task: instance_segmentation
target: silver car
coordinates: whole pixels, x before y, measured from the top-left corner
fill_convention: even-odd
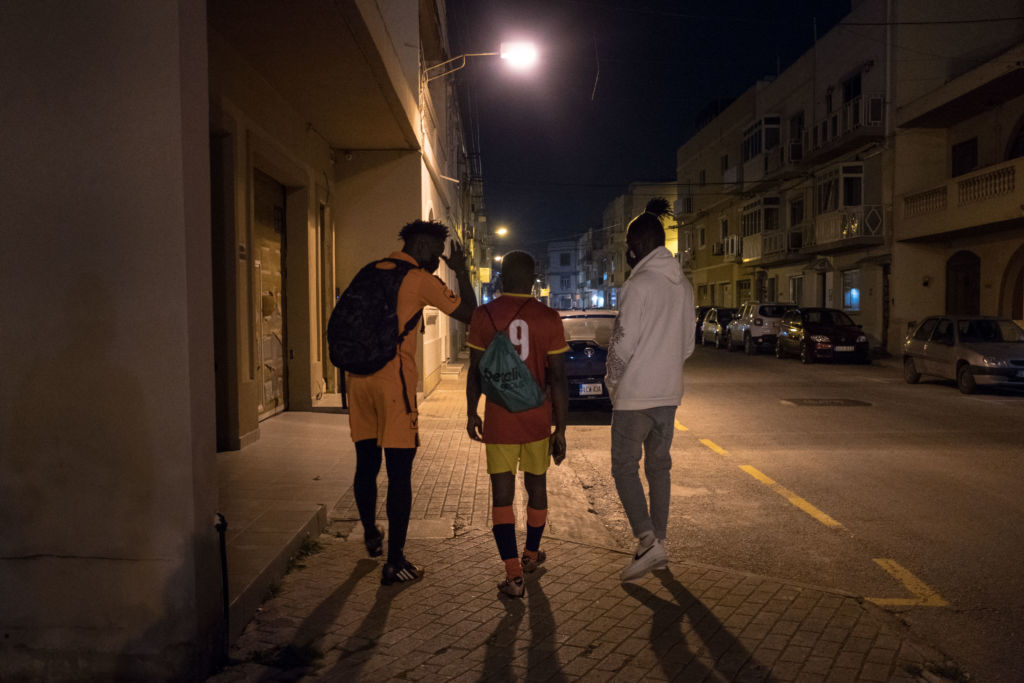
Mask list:
[[[781,318],[788,309],[794,306],[791,304],[747,302],[742,305],[737,316],[727,324],[726,345],[728,350],[733,351],[741,348],[749,355],[753,355],[763,346],[770,349],[774,348]]]
[[[954,380],[960,391],[966,394],[974,393],[979,385],[1024,387],[1024,332],[1013,320],[982,316],[949,316],[930,316],[914,328],[904,343],[903,362],[905,381],[912,384],[918,382],[922,375],[927,375]]]

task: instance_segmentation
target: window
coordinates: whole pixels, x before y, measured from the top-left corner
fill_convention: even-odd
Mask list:
[[[843,311],[856,312],[860,310],[860,269],[847,270],[842,272],[843,302]]]
[[[927,341],[931,335],[938,322],[938,319],[933,318],[925,321],[917,330],[914,335],[914,339],[921,341]]]
[[[791,276],[789,279],[789,289],[790,299],[796,306],[800,306],[802,302],[803,286],[803,275],[799,276]]]
[[[789,226],[792,227],[798,226],[802,224],[804,220],[804,201],[803,196],[789,200]]]
[[[843,82],[842,87],[842,97],[843,103],[851,102],[853,100],[861,96],[861,74],[858,73]]]
[[[863,182],[862,171],[863,166],[857,165],[847,165],[842,167],[843,206],[859,206],[863,204],[862,187]]]
[[[838,207],[838,180],[839,174],[837,169],[819,175],[816,186],[816,213],[821,214],[836,211]]]
[[[721,170],[723,173],[728,170],[729,166],[729,159],[728,155],[721,155]]]
[[[729,234],[728,229],[728,219],[721,219],[721,241],[725,241]]]
[[[706,171],[702,169],[699,171],[698,178],[698,182],[699,186],[704,186],[706,183]]]
[[[754,158],[762,152],[762,135],[761,122],[759,121],[745,131],[743,144],[742,157],[744,162]]]
[[[780,137],[780,128],[781,118],[777,116],[767,116],[748,127],[744,132],[744,137],[742,153],[742,160],[746,162],[762,153],[766,149],[773,149],[779,145]]]
[[[763,227],[762,222],[762,215],[759,202],[755,202],[744,206],[744,212],[741,217],[741,229],[743,237],[751,236],[760,233]]]
[[[751,300],[752,283],[750,279],[745,279],[737,281],[737,291],[738,301],[743,302]]]
[[[968,173],[978,168],[978,161],[977,138],[972,139],[953,145],[951,153],[952,169],[952,176],[954,177]]]
[[[559,256],[560,266],[567,266],[571,265],[571,255],[568,253],[561,253]]]
[[[700,227],[698,230],[698,244],[699,248],[705,248],[707,243],[706,227]]]
[[[779,146],[780,140],[780,130],[781,118],[778,116],[768,116],[763,119],[764,127],[764,147],[766,150],[773,149]]]
[[[563,290],[567,290],[571,288],[571,276],[567,275],[562,275],[560,279],[561,289]]]

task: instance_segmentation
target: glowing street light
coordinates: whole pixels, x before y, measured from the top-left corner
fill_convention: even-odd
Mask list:
[[[532,43],[526,42],[503,42],[500,46],[500,52],[466,53],[424,69],[423,74],[426,83],[458,71],[466,66],[467,59],[471,57],[498,56],[507,62],[510,67],[520,71],[528,69],[537,62],[539,53],[536,47]]]
[[[500,47],[500,58],[507,61],[510,67],[519,70],[527,69],[531,67],[537,62],[538,56],[538,52],[536,46],[531,43],[525,42],[503,42]]]
[[[496,235],[502,237],[506,236],[509,232],[507,227],[503,226],[499,226],[495,232]]]

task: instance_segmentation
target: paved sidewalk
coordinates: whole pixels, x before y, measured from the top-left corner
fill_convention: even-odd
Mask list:
[[[421,405],[421,447],[413,469],[414,503],[407,555],[427,570],[423,580],[412,585],[380,586],[380,561],[366,558],[349,488],[337,493],[328,528],[318,537],[323,550],[304,559],[283,579],[232,646],[233,664],[210,680],[219,683],[233,681],[544,680],[825,681],[906,681],[936,678],[925,672],[930,663],[942,663],[941,654],[913,641],[896,618],[852,595],[688,562],[677,551],[668,569],[631,584],[620,584],[617,575],[628,559],[589,510],[584,493],[570,468],[551,468],[551,511],[544,545],[549,561],[528,579],[525,599],[507,599],[495,589],[503,571],[489,529],[490,501],[482,448],[464,434],[463,382],[449,378]],[[379,514],[384,518],[382,485]]]

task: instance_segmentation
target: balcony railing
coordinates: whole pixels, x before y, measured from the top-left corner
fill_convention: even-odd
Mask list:
[[[1015,167],[1011,165],[975,175],[957,182],[957,189],[958,205],[961,206],[976,202],[982,202],[994,197],[1012,193],[1015,188]]]
[[[947,205],[947,189],[944,185],[943,187],[933,189],[905,196],[904,201],[904,216],[908,218],[924,215],[938,211],[945,210]]]
[[[821,214],[815,217],[815,243],[819,246],[851,240],[864,237],[881,237],[883,225],[882,206],[863,206],[861,207],[851,207],[838,211]]]
[[[989,167],[950,180],[941,186],[902,195],[902,222],[896,239],[906,239],[979,225],[1004,221],[1020,217],[1021,193],[1015,182],[1018,168],[1024,173],[1024,159],[1016,159],[1009,162]]]
[[[752,235],[744,236],[742,242],[742,257],[744,262],[754,261],[762,258],[763,250],[763,244],[762,233]]]

